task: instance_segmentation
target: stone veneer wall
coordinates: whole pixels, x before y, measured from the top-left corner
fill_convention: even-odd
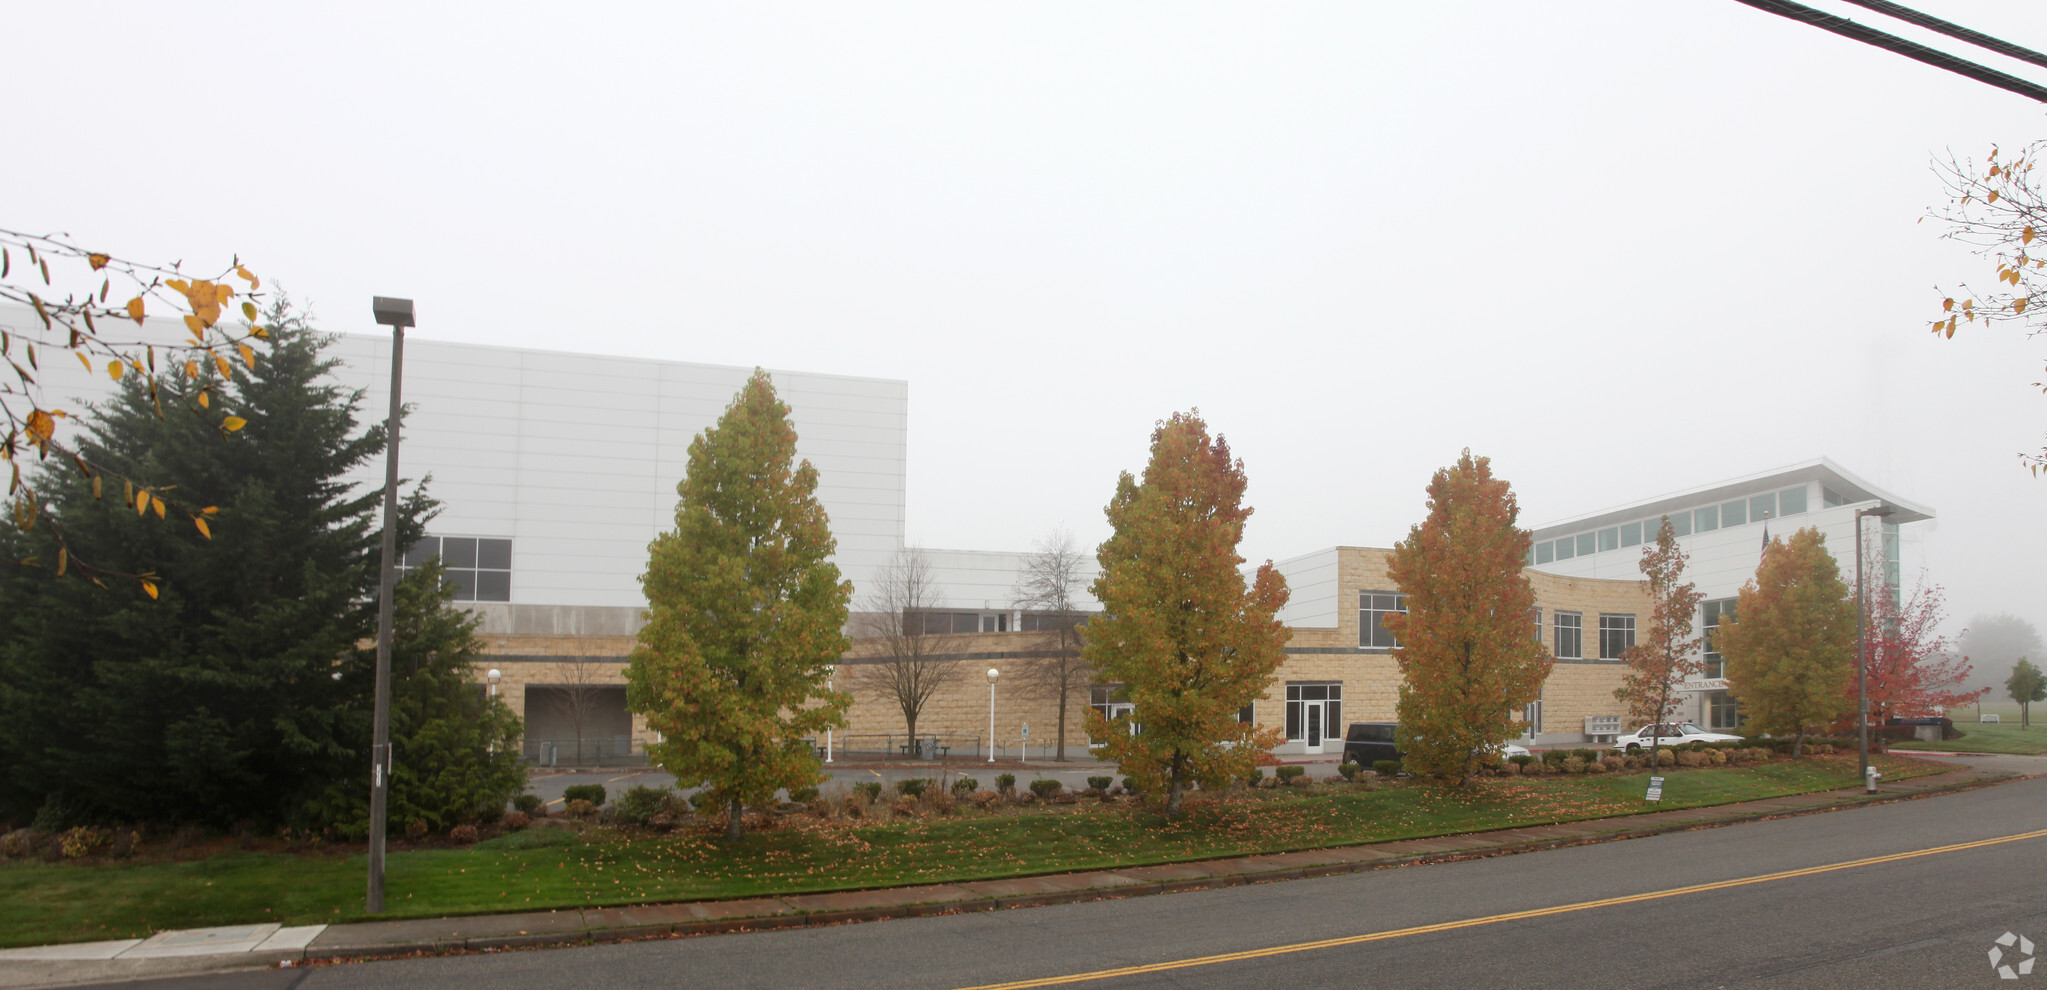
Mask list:
[[[919,719],[919,736],[938,735],[957,752],[974,751],[988,734],[989,699],[986,669],[1000,669],[995,695],[996,741],[1013,754],[1024,723],[1029,723],[1033,752],[1056,734],[1058,706],[1054,694],[1026,674],[1044,653],[1044,634],[1010,632],[951,635],[941,646],[944,655],[959,657],[953,678],[926,705]],[[1394,720],[1399,673],[1389,651],[1358,648],[1358,592],[1396,590],[1386,571],[1389,549],[1339,548],[1339,621],[1335,628],[1296,627],[1271,690],[1254,704],[1254,719],[1261,727],[1285,729],[1285,685],[1290,681],[1339,682],[1343,687],[1341,722]],[[481,634],[486,654],[481,666],[501,669],[500,691],[514,711],[523,713],[526,686],[571,682],[577,658],[587,658],[594,683],[623,684],[622,668],[636,641],[613,616],[594,626],[603,634],[569,632],[571,619],[551,615],[489,618]],[[1543,614],[1545,643],[1553,642],[1552,616],[1559,609],[1583,614],[1582,651],[1596,656],[1600,613],[1634,613],[1639,636],[1645,633],[1650,611],[1645,582],[1560,576],[1526,569]],[[1622,714],[1611,693],[1620,683],[1621,663],[1594,659],[1559,660],[1543,690],[1543,743],[1563,744],[1582,739],[1585,716]],[[841,666],[835,687],[855,693],[847,727],[834,734],[834,745],[870,749],[901,743],[905,721],[894,700],[862,678],[861,671],[873,669],[872,644],[857,644]],[[1069,696],[1067,744],[1071,753],[1084,744],[1088,691],[1079,687]],[[642,717],[633,716],[635,746],[654,741]],[[1341,724],[1323,752],[1340,752]],[[1277,753],[1301,753],[1303,743],[1286,744]]]

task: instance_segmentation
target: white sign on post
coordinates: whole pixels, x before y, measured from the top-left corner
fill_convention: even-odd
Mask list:
[[[1021,728],[1021,737],[1026,740],[1029,738],[1029,727],[1028,723],[1022,723]]]
[[[1663,776],[1651,776],[1645,799],[1650,802],[1659,802],[1662,792],[1664,780]]]

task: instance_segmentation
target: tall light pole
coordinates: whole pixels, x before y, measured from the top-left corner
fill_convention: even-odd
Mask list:
[[[1866,789],[1874,793],[1874,783],[1870,777],[1868,734],[1869,704],[1867,694],[1867,648],[1865,626],[1865,598],[1862,562],[1863,554],[1863,533],[1861,522],[1865,516],[1883,517],[1892,514],[1893,510],[1886,505],[1874,509],[1856,510],[1854,522],[1856,542],[1857,675],[1858,751],[1859,771]]]
[[[405,329],[415,325],[412,300],[374,296],[373,311],[378,324],[392,327],[393,339],[381,545],[380,586],[373,719],[373,757],[369,831],[369,873],[365,912],[381,913],[383,909],[388,787],[391,768],[389,732],[390,685],[395,583],[396,527],[403,342]]]
[[[999,673],[998,669],[991,667],[987,671],[990,692],[989,719],[989,763],[995,763],[995,686]]]

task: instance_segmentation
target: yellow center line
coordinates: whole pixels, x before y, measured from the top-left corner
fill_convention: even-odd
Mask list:
[[[1680,896],[1880,864],[2031,839],[2047,837],[2047,828],[2018,834],[1736,879],[1394,930],[1134,966],[971,987],[960,990],[1018,990],[1144,974],[1351,945]]]

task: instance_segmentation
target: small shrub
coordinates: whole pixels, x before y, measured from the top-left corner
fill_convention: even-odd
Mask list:
[[[531,819],[523,812],[515,811],[508,814],[503,818],[502,823],[508,830],[513,831],[524,829],[530,825]]]
[[[1511,776],[1520,775],[1523,771],[1526,765],[1525,763],[1508,762],[1500,768],[1503,775]]]
[[[581,819],[587,819],[595,816],[598,807],[588,800],[583,798],[577,798],[568,801],[565,808],[565,813],[571,817]],[[408,826],[408,836],[410,832],[410,826]],[[424,823],[420,823],[423,828]]]
[[[1376,774],[1382,777],[1392,777],[1398,775],[1402,769],[1402,761],[1394,760],[1379,760],[1373,762],[1373,768]]]
[[[1028,791],[1015,795],[1014,799],[1018,805],[1029,805],[1035,803],[1037,799],[1034,793]]]
[[[969,799],[978,806],[985,809],[1001,800],[1001,795],[996,792],[987,790],[977,790],[971,794]]]
[[[1031,781],[1028,786],[1031,792],[1041,799],[1048,800],[1062,790],[1062,783],[1055,779],[1041,779]]]
[[[820,793],[819,787],[814,786],[792,788],[788,792],[789,800],[796,803],[808,804],[817,800]]]
[[[450,830],[449,837],[454,842],[466,845],[475,843],[478,839],[478,832],[476,826],[469,824],[460,824]]]
[[[415,818],[406,823],[403,830],[405,838],[409,841],[416,842],[424,840],[430,831],[428,824],[423,819]]]
[[[1347,781],[1355,781],[1361,768],[1357,763],[1346,761],[1338,765],[1337,771],[1341,778]]]
[[[512,806],[530,817],[540,811],[544,804],[543,800],[536,794],[528,793],[522,793],[515,796],[512,800]]]
[[[1532,754],[1518,754],[1508,757],[1508,762],[1525,769],[1529,764],[1537,761],[1537,757]]]
[[[1132,778],[1124,777],[1121,784],[1123,791],[1127,794],[1136,795],[1142,793],[1142,789]]]
[[[9,859],[24,858],[32,855],[36,846],[35,835],[29,829],[19,829],[7,833],[0,841],[0,853]]]
[[[1264,778],[1264,771],[1260,768],[1254,768],[1243,778],[1248,785],[1254,788],[1260,786]]]
[[[1113,784],[1113,777],[1109,776],[1089,776],[1086,781],[1089,788],[1103,792],[1107,792]]]
[[[109,849],[109,854],[119,858],[129,858],[137,852],[142,840],[141,830],[133,828],[115,830]],[[318,845],[320,840],[316,834],[312,837],[311,844]]]
[[[951,789],[956,796],[964,797],[979,790],[979,781],[972,777],[961,776],[953,781]]]
[[[932,789],[925,794],[924,800],[931,810],[942,815],[950,814],[954,810],[956,801],[951,791]]]
[[[1586,761],[1573,755],[1565,758],[1560,765],[1561,770],[1568,774],[1583,774],[1587,766]]]
[[[564,800],[568,802],[579,800],[586,800],[594,807],[602,806],[605,802],[607,797],[605,789],[602,784],[593,783],[572,785],[564,789]]]
[[[1542,761],[1552,767],[1561,767],[1563,761],[1569,758],[1571,754],[1567,751],[1558,749],[1546,751],[1540,754]]]
[[[1596,758],[1588,761],[1583,761],[1583,772],[1589,774],[1603,774],[1609,769],[1602,760]]]
[[[853,793],[864,795],[866,801],[871,802],[879,800],[882,788],[881,782],[877,781],[855,782],[851,788]]]
[[[108,830],[89,826],[76,826],[64,832],[59,845],[64,859],[79,859],[110,843],[110,834]]]
[[[1575,757],[1587,763],[1593,762],[1598,759],[1599,754],[1593,750],[1585,748],[1578,748],[1570,751],[1570,756]]]
[[[1612,773],[1620,772],[1628,766],[1623,756],[1607,755],[1602,757],[1600,761],[1605,771]]]
[[[656,816],[676,814],[683,799],[678,793],[667,787],[634,786],[626,791],[613,808],[615,820],[624,825],[643,826],[650,824]]]
[[[896,816],[903,817],[914,817],[919,809],[919,805],[917,799],[905,796],[899,798],[892,804],[891,809]]]
[[[1707,760],[1704,754],[1690,749],[1686,749],[1676,753],[1678,765],[1687,768],[1696,768],[1706,764]]]
[[[1005,772],[1000,774],[995,778],[998,792],[1005,795],[1012,795],[1015,791],[1016,778],[1014,774]]]
[[[930,781],[922,778],[910,778],[895,782],[895,786],[898,793],[903,796],[913,798],[920,796],[924,793]]]
[[[1382,786],[1379,780],[1376,776],[1364,778],[1361,782],[1363,789],[1369,792],[1378,791]]]
[[[1275,770],[1275,774],[1281,786],[1289,786],[1306,774],[1306,767],[1297,765],[1282,765]]]

